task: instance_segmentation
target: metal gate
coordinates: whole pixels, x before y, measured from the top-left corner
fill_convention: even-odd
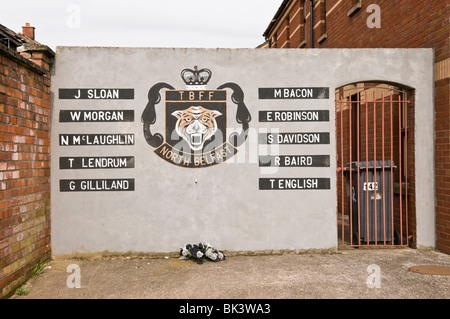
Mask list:
[[[411,91],[387,84],[371,83],[358,83],[336,89],[336,132],[337,164],[337,196],[338,200],[337,217],[339,244],[343,246],[407,246],[411,237],[408,234],[408,177],[413,159],[407,152],[414,152],[413,133],[408,131],[408,127],[413,127],[412,96]]]

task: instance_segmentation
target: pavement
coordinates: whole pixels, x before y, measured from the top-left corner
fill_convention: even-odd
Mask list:
[[[54,260],[47,263],[41,273],[22,286],[21,290],[25,295],[14,295],[9,299],[219,299],[223,300],[240,299],[450,299],[450,276],[424,274],[411,271],[411,267],[424,265],[443,266],[450,267],[450,256],[433,250],[419,250],[407,248],[393,249],[356,249],[352,248],[330,253],[302,253],[286,252],[278,254],[259,255],[227,254],[225,260],[217,262],[205,260],[203,264],[198,264],[193,260],[181,260],[177,257],[110,257],[78,259]]]

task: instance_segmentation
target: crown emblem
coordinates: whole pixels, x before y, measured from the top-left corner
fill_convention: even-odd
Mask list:
[[[194,66],[194,70],[190,69],[183,69],[181,73],[181,76],[183,80],[186,84],[186,88],[194,90],[205,89],[208,82],[211,79],[212,73],[209,69],[205,68],[198,70],[197,66]]]

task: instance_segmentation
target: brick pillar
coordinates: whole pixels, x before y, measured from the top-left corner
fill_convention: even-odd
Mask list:
[[[0,143],[1,147],[0,156],[0,299],[11,296],[17,288],[30,277],[36,264],[50,259],[50,136],[50,75],[37,65],[4,46],[0,45],[0,122]]]
[[[29,59],[33,62],[42,67],[47,71],[51,70],[50,69],[50,65],[51,59],[45,52],[41,51],[28,51],[31,55]]]

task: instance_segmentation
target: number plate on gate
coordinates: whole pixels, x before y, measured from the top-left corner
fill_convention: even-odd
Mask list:
[[[363,185],[363,190],[366,191],[371,191],[378,190],[378,183],[376,182],[365,182]]]

